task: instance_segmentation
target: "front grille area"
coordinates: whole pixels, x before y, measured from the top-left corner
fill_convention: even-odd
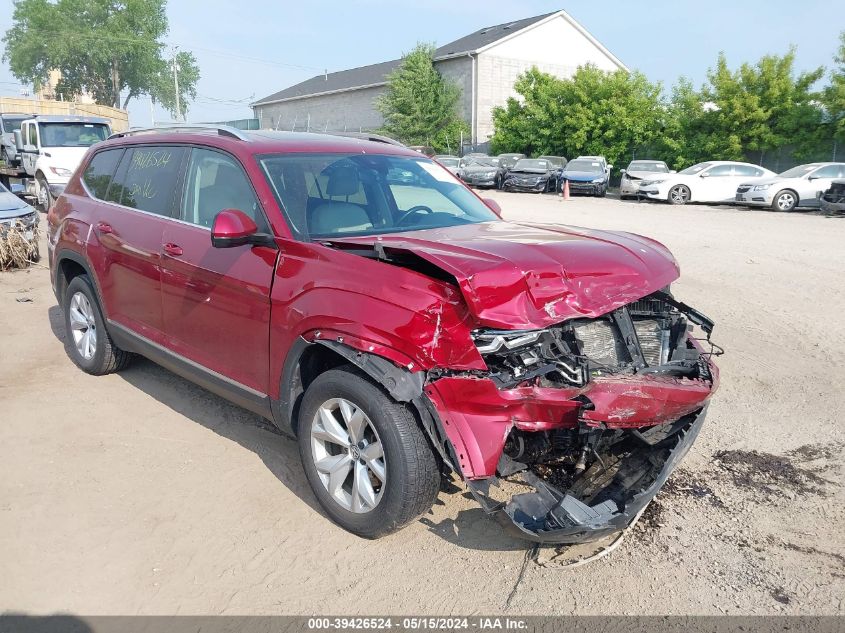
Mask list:
[[[748,192],[751,188],[751,186],[740,186],[739,188],[738,186],[736,193],[744,193]]]

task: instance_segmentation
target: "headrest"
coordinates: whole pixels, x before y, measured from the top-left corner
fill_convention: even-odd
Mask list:
[[[328,179],[327,190],[327,195],[332,196],[347,196],[357,194],[360,182],[357,168],[353,165],[342,165],[332,169]]]

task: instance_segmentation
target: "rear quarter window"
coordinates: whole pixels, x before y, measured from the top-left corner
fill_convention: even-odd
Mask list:
[[[84,183],[90,193],[94,198],[101,199],[105,199],[115,171],[124,152],[123,148],[99,151],[94,155],[85,170],[82,177]]]

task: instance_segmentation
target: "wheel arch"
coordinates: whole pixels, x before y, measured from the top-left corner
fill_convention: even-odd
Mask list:
[[[358,350],[341,342],[328,340],[309,341],[299,336],[292,346],[284,362],[280,382],[279,399],[272,401],[271,406],[275,424],[284,434],[297,436],[298,415],[303,395],[310,384],[323,372],[342,365],[352,364],[383,389],[396,401],[407,404],[428,436],[434,448],[444,462],[460,474],[455,451],[434,408],[423,391],[426,373],[422,371],[413,372],[381,356]]]
[[[105,307],[103,306],[102,297],[96,276],[92,273],[92,269],[88,261],[80,254],[70,250],[63,250],[56,254],[54,260],[54,291],[58,301],[61,303],[65,292],[72,279],[80,275],[85,274],[91,279],[97,293],[101,309],[105,317]]]

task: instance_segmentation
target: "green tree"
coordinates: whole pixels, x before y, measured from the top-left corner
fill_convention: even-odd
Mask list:
[[[375,103],[384,118],[383,133],[411,145],[424,145],[432,147],[436,152],[453,151],[457,149],[462,134],[469,135],[469,126],[460,115],[458,109],[461,92],[457,84],[444,78],[433,65],[434,46],[419,43],[411,52],[404,55],[401,64],[387,78],[387,91]]]
[[[827,121],[836,140],[840,142],[845,142],[845,30],[840,34],[839,47],[834,59],[836,66],[831,73],[830,83],[825,89],[823,95],[823,101],[827,114]]]
[[[510,98],[504,107],[495,108],[493,113],[495,133],[492,139],[493,151],[517,151],[529,154],[556,154],[570,157],[580,154],[602,154],[612,163],[629,158],[639,150],[654,144],[664,124],[666,110],[660,83],[650,83],[640,72],[629,73],[622,70],[608,73],[588,64],[579,68],[571,78],[559,79],[534,68],[521,75],[514,87],[520,98]]]
[[[58,93],[68,98],[84,92],[91,94],[97,103],[117,107],[126,107],[131,99],[146,93],[176,115],[176,98],[172,74],[173,60],[165,58],[166,48],[160,40],[169,32],[164,0],[15,0],[11,27],[5,32],[3,60],[8,62],[13,74],[22,81],[32,82],[36,87],[44,83],[53,69],[61,72],[61,79],[57,87]],[[195,97],[199,71],[192,53],[182,52],[175,57],[179,68],[180,114],[184,116],[189,100]]]
[[[819,104],[820,95],[812,90],[824,73],[823,68],[798,74],[794,72],[795,52],[793,48],[784,56],[766,55],[755,64],[744,63],[735,71],[729,70],[725,54],[720,54],[715,68],[708,71],[708,82],[702,89],[701,97],[710,107],[705,110],[703,122],[699,121],[708,131],[708,139],[704,148],[712,159],[739,160],[758,153],[761,162],[766,152],[791,145],[799,156],[817,143],[822,114]]]

